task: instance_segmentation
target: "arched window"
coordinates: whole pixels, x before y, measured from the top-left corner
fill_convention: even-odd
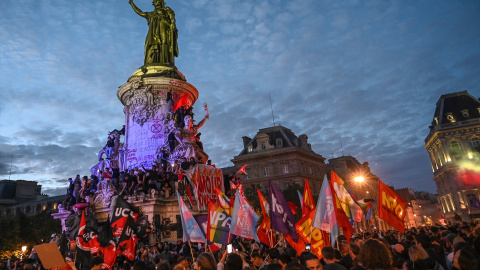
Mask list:
[[[476,137],[474,137],[470,139],[470,145],[473,150],[478,149],[480,146],[480,138]]]
[[[453,155],[460,154],[464,151],[463,150],[460,142],[456,140],[452,140],[450,143],[450,145],[452,152]]]

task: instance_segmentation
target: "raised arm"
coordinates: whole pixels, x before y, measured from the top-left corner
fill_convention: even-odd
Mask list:
[[[129,3],[132,7],[135,12],[140,16],[146,18],[146,13],[139,9],[133,2],[133,0],[129,0]]]
[[[209,119],[209,114],[207,113],[203,119],[196,125],[194,126],[198,129],[201,128],[203,126],[207,119]]]

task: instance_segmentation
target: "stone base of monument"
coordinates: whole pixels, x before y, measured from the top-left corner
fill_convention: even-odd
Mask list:
[[[156,243],[160,241],[164,241],[173,242],[182,239],[183,235],[181,233],[180,213],[177,196],[175,195],[166,199],[156,196],[153,197],[147,196],[144,201],[133,196],[128,197],[127,201],[140,210],[143,216],[146,216],[149,223],[153,229],[149,236],[149,240],[150,244]],[[111,215],[110,210],[110,206],[104,207],[96,207],[93,211],[98,222],[101,223],[105,222]],[[59,212],[51,215],[56,219],[61,220],[62,227],[62,231],[66,231],[65,221],[71,212],[63,209],[59,209]],[[208,214],[205,212],[202,213],[196,210],[191,210],[193,215],[204,214]],[[185,196],[184,201],[188,200]]]

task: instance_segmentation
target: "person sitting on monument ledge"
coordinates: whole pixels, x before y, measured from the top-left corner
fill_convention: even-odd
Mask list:
[[[135,187],[137,184],[137,178],[135,174],[134,175],[134,170],[130,170],[129,176],[129,181],[127,183],[127,194],[129,195],[133,195],[134,193]]]
[[[145,195],[147,191],[146,175],[144,171],[139,169],[138,168],[137,166],[136,169],[138,169],[137,178],[137,184],[135,190],[135,194],[136,196],[140,195],[145,201]]]
[[[162,188],[162,192],[165,199],[168,199],[170,197],[172,189],[168,181],[166,181],[164,186]]]

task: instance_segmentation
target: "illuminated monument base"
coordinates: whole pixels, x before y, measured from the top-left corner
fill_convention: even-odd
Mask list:
[[[184,95],[188,93],[188,99],[187,106],[192,106],[198,97],[198,91],[194,86],[186,82],[182,74],[175,69],[157,66],[150,66],[150,67],[137,70],[128,80],[127,82],[118,89],[117,96],[124,106],[125,120],[125,141],[123,149],[123,156],[120,150],[118,160],[118,164],[120,171],[137,167],[141,168],[142,165],[148,168],[160,161],[162,157],[162,150],[169,153],[169,134],[172,140],[172,135],[178,133],[178,128],[175,123],[175,114],[169,110],[169,105],[167,101],[167,94],[171,89],[174,102]]]

